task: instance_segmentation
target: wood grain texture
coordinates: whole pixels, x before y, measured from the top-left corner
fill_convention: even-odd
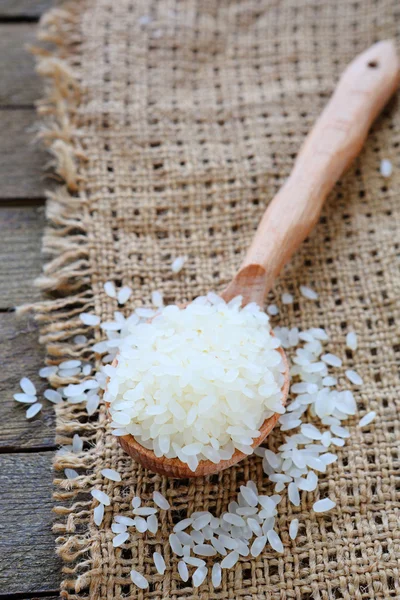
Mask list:
[[[0,501],[0,594],[25,593],[32,597],[35,592],[57,589],[60,579],[60,562],[54,551],[54,536],[51,531],[53,518],[51,494],[52,488],[52,452],[33,453],[6,454],[0,455],[0,484],[1,488]]]
[[[7,309],[25,303],[34,301],[40,298],[40,293],[33,285],[34,279],[40,274],[42,264],[41,251],[41,240],[45,220],[43,207],[9,207],[3,207],[0,211],[0,228],[2,232],[0,239],[0,309]]]
[[[0,5],[0,19],[3,18],[34,18],[38,19],[44,12],[54,5],[54,0],[1,0]]]
[[[0,111],[0,199],[16,199],[43,198],[46,186],[44,181],[43,166],[48,162],[49,156],[39,145],[33,143],[34,136],[33,127],[37,123],[35,109],[12,110],[6,109]]]
[[[34,102],[41,96],[41,91],[42,85],[40,79],[35,72],[34,65],[34,57],[28,52],[26,45],[34,44],[36,40],[36,24],[32,23],[1,23],[0,28],[0,106],[33,106]]]
[[[0,313],[0,329],[2,342],[0,346],[0,363],[3,367],[0,372],[0,419],[2,423],[7,422],[7,427],[0,427],[0,451],[41,447],[54,448],[54,427],[55,421],[54,406],[45,400],[43,402],[43,409],[41,413],[29,421],[25,417],[26,406],[13,400],[13,394],[20,391],[19,382],[22,376],[29,376],[36,386],[39,396],[46,388],[46,381],[39,378],[38,371],[43,366],[44,348],[38,344],[38,333],[33,320],[25,318],[19,320],[14,313]]]

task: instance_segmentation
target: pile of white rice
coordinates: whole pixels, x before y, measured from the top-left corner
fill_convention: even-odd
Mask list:
[[[105,367],[110,378],[104,398],[109,403],[114,435],[133,435],[140,444],[154,451],[156,457],[178,458],[194,472],[200,460],[209,460],[215,463],[230,459],[236,449],[251,455],[253,440],[260,435],[259,428],[266,419],[276,413],[284,413],[282,402],[283,373],[285,366],[282,355],[278,350],[281,342],[271,334],[268,316],[254,303],[241,308],[241,296],[226,304],[217,294],[210,294],[206,297],[200,297],[183,309],[173,305],[162,308],[150,322],[141,323],[135,314],[126,321],[123,329],[124,339],[120,344],[117,365]]]

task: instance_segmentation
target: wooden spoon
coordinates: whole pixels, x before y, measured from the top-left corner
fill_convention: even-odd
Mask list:
[[[360,151],[373,121],[399,85],[400,67],[393,41],[384,41],[376,44],[355,58],[344,72],[331,99],[306,139],[295,162],[291,175],[266,210],[239,271],[221,295],[227,301],[239,295],[243,296],[244,303],[257,302],[262,308],[266,295],[282,268],[309,233],[318,219],[324,201],[336,182]],[[230,460],[224,460],[217,464],[202,460],[194,473],[178,459],[159,458],[151,451],[140,445],[131,435],[119,437],[121,445],[126,452],[145,467],[163,475],[180,478],[197,477],[216,473],[236,463],[246,456],[237,450]],[[260,429],[261,434],[251,445],[256,448],[272,430],[280,416],[276,414],[264,422]],[[289,382],[288,366],[283,350],[280,350],[286,364],[285,380],[282,390],[284,405],[287,397]]]

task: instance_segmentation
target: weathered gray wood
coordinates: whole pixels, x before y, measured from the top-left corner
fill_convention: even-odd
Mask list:
[[[0,5],[0,18],[4,17],[13,18],[38,18],[49,8],[54,5],[53,0],[1,0]]]
[[[40,299],[40,293],[33,285],[34,279],[40,274],[42,262],[40,250],[44,223],[44,207],[35,207],[23,206],[18,208],[6,207],[0,208],[0,228],[2,233],[0,237],[0,309],[5,309]]]
[[[49,156],[38,144],[33,143],[34,136],[33,127],[37,122],[35,109],[27,109],[19,110],[5,109],[0,111],[0,199],[31,198],[44,198],[44,190],[46,186],[44,181],[43,166],[48,162]]]
[[[18,319],[14,313],[0,313],[0,363],[2,367],[0,371],[0,422],[4,424],[0,429],[0,451],[7,451],[15,449],[42,447],[54,448],[54,425],[55,421],[54,406],[45,400],[43,402],[43,409],[41,413],[28,422],[25,416],[26,406],[13,400],[13,394],[19,392],[19,381],[22,376],[29,376],[36,386],[39,396],[46,388],[46,380],[41,380],[38,375],[39,369],[43,366],[44,350],[38,343],[38,334],[32,318]]]
[[[57,589],[60,579],[60,562],[54,552],[54,536],[51,530],[53,518],[52,509],[52,452],[32,453],[6,454],[0,455],[0,561],[1,565],[0,576],[0,594],[24,593],[32,597],[37,592]]]
[[[0,106],[33,106],[34,102],[41,96],[42,83],[34,69],[34,58],[28,51],[25,45],[33,45],[36,41],[36,34],[37,26],[33,23],[2,23],[0,27]]]

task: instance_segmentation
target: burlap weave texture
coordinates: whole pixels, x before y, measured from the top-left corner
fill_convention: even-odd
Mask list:
[[[55,296],[36,308],[50,362],[64,356],[91,358],[90,348],[71,345],[72,336],[87,332],[77,317],[83,310],[96,312],[103,320],[111,319],[117,304],[104,293],[103,284],[109,279],[134,288],[125,312],[149,301],[152,290],[161,290],[167,302],[183,302],[212,289],[221,290],[235,272],[265,207],[287,177],[303,139],[329,97],[343,68],[355,55],[379,39],[399,37],[400,9],[397,0],[146,0],[88,0],[64,4],[43,18],[42,39],[56,42],[55,54],[41,56],[37,69],[50,81],[49,93],[40,106],[49,124],[43,135],[55,157],[57,170],[67,183],[48,199],[49,222],[43,249],[51,256],[40,285]],[[124,454],[107,430],[105,408],[89,419],[81,406],[57,406],[58,441],[67,445],[76,431],[85,439],[85,452],[79,455],[66,454],[56,459],[56,469],[76,468],[82,476],[72,482],[56,476],[58,550],[65,561],[62,597],[74,599],[273,600],[387,600],[400,597],[399,563],[400,557],[399,361],[400,355],[399,265],[400,113],[398,99],[394,99],[374,126],[361,155],[330,196],[318,226],[280,278],[269,300],[280,305],[279,324],[303,327],[325,326],[332,340],[330,349],[343,357],[348,368],[355,367],[366,383],[355,395],[360,411],[377,410],[377,419],[363,431],[356,427],[357,417],[350,421],[352,434],[335,463],[320,479],[319,494],[337,499],[336,509],[324,516],[310,512],[318,493],[304,494],[298,510],[282,499],[277,526],[286,550],[281,556],[267,548],[258,558],[242,558],[235,568],[223,574],[222,587],[214,591],[209,580],[197,590],[179,580],[177,561],[166,544],[174,522],[204,508],[219,515],[236,496],[240,484],[252,478],[266,494],[272,489],[256,456],[210,479],[179,481],[163,479],[143,469]],[[134,494],[150,500],[154,488],[164,492],[174,509],[163,516],[157,537],[133,533],[122,549],[112,547],[111,523],[115,514],[128,514]],[[100,529],[93,524],[91,486],[103,489],[113,499]],[[129,580],[132,567],[144,573],[152,585],[142,593]],[[344,351],[344,337],[351,328],[359,334],[359,349],[354,353]],[[309,302],[297,292],[300,284],[309,284],[319,292],[319,302]],[[157,575],[151,556],[161,550],[168,566],[164,576]],[[99,472],[107,466],[120,471],[122,483],[106,482]],[[378,169],[382,158],[391,159],[395,170],[391,179],[383,179]],[[189,256],[183,271],[173,276],[170,261],[179,255]],[[297,540],[289,539],[288,526],[294,515],[301,521]],[[279,300],[283,290],[295,294],[295,304],[283,307]],[[267,440],[273,450],[283,441],[277,430]]]

